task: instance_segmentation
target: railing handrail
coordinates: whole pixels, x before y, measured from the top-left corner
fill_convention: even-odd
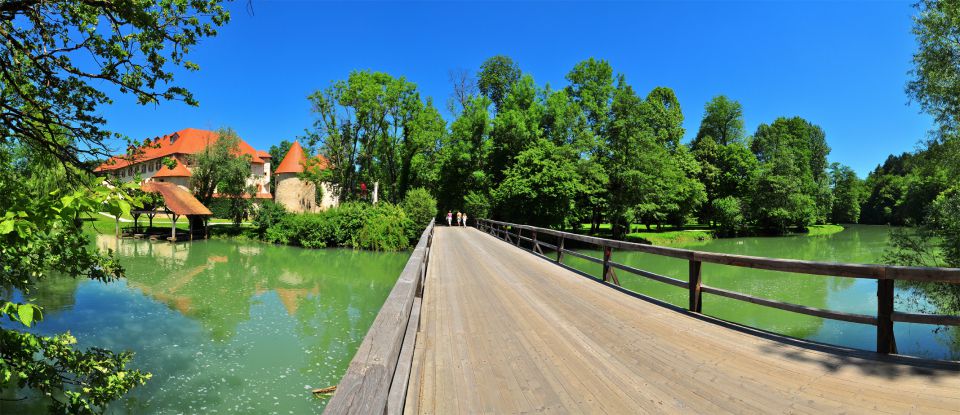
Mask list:
[[[562,261],[564,253],[603,265],[602,282],[620,286],[616,269],[689,290],[689,312],[702,313],[702,294],[706,293],[755,304],[818,317],[877,326],[877,353],[896,353],[897,349],[893,327],[895,322],[900,322],[960,326],[960,316],[911,313],[894,311],[894,284],[895,280],[960,283],[960,268],[912,267],[866,264],[835,263],[726,254],[656,246],[601,238],[527,225],[478,218],[477,226],[519,247],[522,240],[530,243],[530,252],[568,268]],[[703,284],[702,262],[741,267],[806,274],[873,279],[877,280],[877,315],[856,314],[812,307],[759,297]],[[613,248],[635,251],[687,260],[690,264],[687,282],[611,261]],[[598,258],[564,248],[567,239],[589,243],[603,248],[603,258]],[[538,240],[538,233],[557,236],[557,245],[552,245]],[[556,259],[547,258],[541,247],[546,247],[556,250]],[[523,230],[530,232],[528,237],[520,235]],[[508,228],[517,230],[515,235]]]
[[[324,414],[381,414],[387,412],[388,400],[392,395],[391,386],[397,373],[398,362],[404,345],[408,343],[404,338],[409,335],[416,336],[416,329],[410,330],[411,317],[414,313],[415,304],[419,304],[418,293],[424,281],[426,268],[429,260],[435,222],[435,218],[429,224],[422,234],[414,250],[354,356],[336,391],[325,409]],[[403,379],[400,383],[405,390],[407,383],[407,379]]]
[[[485,219],[476,219],[480,222],[486,222],[499,225],[534,231],[538,233],[564,237],[565,239],[585,242],[604,247],[635,251],[676,258],[734,266],[797,273],[855,278],[904,280],[953,283],[960,284],[960,268],[920,267],[871,264],[843,263],[799,260],[719,253],[658,246],[633,242],[613,240],[528,225]]]

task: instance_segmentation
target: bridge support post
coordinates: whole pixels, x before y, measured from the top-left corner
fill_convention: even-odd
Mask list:
[[[522,230],[521,228],[517,228],[516,239],[516,246],[519,247],[521,240],[521,236]]]
[[[537,238],[537,233],[536,231],[532,231],[532,242],[533,246],[532,247],[532,251],[541,254],[539,255],[543,255],[543,253],[542,248],[541,248]]]
[[[892,317],[894,309],[894,293],[895,281],[891,279],[877,279],[877,286],[878,305],[877,316],[877,352],[885,354],[897,353],[897,349],[894,331],[894,323]]]
[[[702,313],[702,295],[701,290],[702,280],[701,269],[702,265],[701,261],[691,259],[689,262],[689,310],[693,312]]]
[[[603,282],[613,282],[615,285],[620,286],[619,280],[614,270],[609,264],[611,260],[612,254],[612,247],[604,247],[603,270]]]
[[[559,242],[557,252],[557,257],[556,262],[558,263],[562,263],[564,246],[564,238],[562,235],[559,240]]]

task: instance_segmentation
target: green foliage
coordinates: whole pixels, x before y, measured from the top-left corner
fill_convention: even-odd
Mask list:
[[[493,199],[501,214],[514,220],[539,226],[562,226],[572,210],[574,197],[585,190],[577,168],[577,156],[570,147],[558,146],[547,140],[539,139],[529,148],[519,153],[513,165],[505,171],[505,178],[494,190]],[[480,213],[471,212],[474,216]]]
[[[251,193],[246,182],[250,174],[250,155],[241,153],[239,148],[240,138],[231,128],[222,128],[216,133],[216,137],[210,137],[212,144],[207,146],[200,152],[194,155],[194,159],[192,163],[191,185],[199,201],[206,205],[212,201],[215,193],[229,201],[229,207],[226,216],[218,216],[233,219],[235,223],[240,223],[246,214],[250,202],[242,197]]]
[[[470,217],[479,218],[489,218],[491,207],[490,196],[475,191],[471,191],[464,197],[463,204],[463,211],[468,213]]]
[[[60,189],[47,192],[38,176],[51,174],[48,169],[62,169],[59,164],[19,164],[14,154],[31,154],[34,161],[45,156],[39,151],[14,152],[7,146],[0,144],[0,191],[4,196],[0,203],[0,286],[21,291],[25,298],[30,298],[37,283],[46,278],[84,278],[107,282],[123,277],[124,271],[111,252],[103,253],[97,251],[82,230],[81,218],[103,210],[115,215],[129,214],[132,206],[143,207],[140,198],[129,192],[133,186],[108,187],[91,178],[75,188],[63,185]],[[127,353],[116,353],[96,348],[85,351],[73,350],[74,339],[68,334],[45,336],[20,331],[14,328],[2,328],[0,332],[0,386],[16,388],[27,387],[50,396],[52,411],[60,413],[83,413],[100,412],[111,401],[120,397],[130,389],[145,382],[150,375],[124,368],[131,356]],[[42,310],[34,304],[14,303],[0,295],[0,318],[4,317],[27,328],[43,318]],[[52,173],[58,177],[63,171]]]
[[[478,87],[481,93],[488,98],[494,105],[497,111],[499,112],[509,92],[512,88],[514,83],[518,81],[521,76],[521,72],[518,66],[510,57],[502,55],[498,55],[487,59],[481,66],[478,78]]]
[[[140,104],[155,104],[162,100],[181,100],[191,105],[197,104],[190,92],[174,83],[174,69],[198,70],[198,66],[186,59],[186,52],[203,38],[215,35],[217,27],[229,21],[229,15],[218,0],[184,2],[66,2],[4,1],[0,10],[0,31],[5,39],[0,52],[0,102],[4,102],[1,141],[6,141],[16,133],[18,139],[34,148],[44,149],[60,161],[81,168],[84,159],[108,155],[105,140],[116,136],[103,128],[102,106],[112,102],[104,88],[132,94]],[[73,144],[68,147],[50,131],[57,131]]]
[[[826,169],[827,165],[826,157],[830,150],[826,143],[824,132],[821,128],[799,117],[789,118],[779,118],[769,125],[761,123],[751,142],[751,148],[760,164],[749,203],[751,218],[763,229],[783,234],[790,228],[804,229],[808,224],[825,223],[831,210],[831,197]]]
[[[423,102],[415,85],[402,78],[395,78],[383,72],[353,71],[346,80],[334,82],[330,87],[316,92],[309,97],[317,118],[308,137],[311,144],[320,144],[322,152],[330,161],[330,179],[340,201],[359,200],[361,182],[372,188],[372,183],[380,183],[380,199],[392,202],[400,202],[407,188],[430,185],[436,174],[430,172],[436,146],[445,132],[440,125],[442,119],[430,101]]]
[[[733,236],[743,229],[746,223],[742,203],[740,200],[732,196],[728,196],[712,201],[712,208],[718,229],[722,234]]]
[[[356,202],[349,202],[318,213],[287,214],[282,217],[279,222],[267,228],[264,234],[264,239],[270,242],[295,245],[307,248],[318,248],[338,246],[386,251],[391,251],[407,249],[423,229],[423,225],[414,223],[399,206],[388,203],[369,204]]]
[[[944,132],[955,132],[960,124],[960,51],[960,45],[957,41],[960,36],[960,3],[949,1],[921,0],[916,5],[918,13],[914,20],[913,32],[919,47],[913,56],[914,68],[911,72],[914,77],[907,85],[906,91],[912,100],[916,101],[925,112],[931,114]]]
[[[838,163],[832,163],[830,171],[830,180],[833,200],[831,216],[831,222],[836,223],[858,223],[860,215],[860,202],[862,190],[862,182],[850,167],[841,165]]]
[[[726,146],[736,143],[745,144],[745,136],[742,106],[738,101],[732,100],[722,94],[711,99],[704,107],[704,113],[699,130],[693,142],[693,146],[696,147],[697,142],[708,137],[721,146]]]
[[[438,212],[437,207],[437,201],[425,188],[416,188],[408,191],[402,203],[402,207],[408,218],[412,220],[415,225],[422,226],[426,226],[432,219],[436,218]]]
[[[281,204],[268,200],[260,203],[258,207],[254,211],[253,220],[253,224],[256,228],[261,236],[265,235],[268,229],[280,223],[289,214],[282,204]]]
[[[87,278],[107,282],[123,276],[123,270],[112,255],[95,251],[79,225],[81,217],[105,210],[114,215],[129,214],[131,203],[139,206],[143,195],[125,194],[131,187],[110,188],[86,175],[90,160],[108,155],[107,139],[121,136],[104,129],[103,106],[112,102],[104,88],[134,95],[139,104],[156,104],[163,100],[181,100],[193,106],[198,103],[188,91],[174,83],[175,69],[197,70],[199,66],[185,59],[187,51],[203,38],[217,34],[215,29],[230,19],[220,0],[201,0],[187,2],[113,1],[59,2],[5,1],[0,4],[0,32],[5,40],[0,50],[0,99],[4,111],[0,121],[0,231],[0,286],[15,288],[28,298],[39,280],[55,275],[61,278]],[[82,352],[73,348],[75,341],[68,333],[49,337],[3,327],[0,331],[0,384],[4,389],[30,388],[51,401],[51,412],[79,414],[104,412],[107,404],[148,379],[149,375],[124,368],[132,356],[94,348]],[[13,306],[0,296],[0,315],[28,326],[43,316],[30,303]]]

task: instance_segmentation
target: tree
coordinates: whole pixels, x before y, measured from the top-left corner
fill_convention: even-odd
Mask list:
[[[357,199],[360,195],[360,183],[380,183],[381,199],[392,202],[398,202],[402,199],[401,182],[405,162],[412,161],[417,152],[433,149],[429,146],[421,146],[423,136],[411,136],[424,133],[415,131],[412,124],[420,111],[427,111],[426,117],[434,117],[436,113],[431,104],[425,105],[421,100],[415,84],[382,72],[353,71],[347,79],[335,82],[327,88],[309,96],[316,118],[314,128],[307,137],[311,145],[319,143],[323,154],[329,159],[336,196],[342,201]],[[429,127],[429,131],[435,133],[437,128]]]
[[[825,134],[821,128],[799,117],[789,118],[779,118],[769,125],[761,123],[751,142],[751,148],[760,165],[751,196],[750,211],[761,227],[769,231],[781,233],[790,228],[804,229],[807,225],[825,222],[831,210],[830,190],[826,170],[826,157],[830,150],[825,141]]]
[[[521,78],[521,71],[516,63],[509,57],[502,55],[496,55],[486,60],[481,66],[477,83],[478,88],[483,95],[490,99],[494,106],[496,111],[499,112],[505,99],[512,88],[513,84]]]
[[[584,191],[576,162],[578,156],[569,146],[558,146],[546,139],[539,139],[531,146],[517,155],[516,162],[505,171],[505,178],[493,191],[493,198],[503,215],[514,220],[539,226],[562,226],[570,215],[576,195]]]
[[[82,231],[79,218],[104,209],[114,214],[129,213],[131,199],[122,187],[102,187],[102,180],[89,178],[90,160],[110,155],[107,139],[120,136],[106,129],[101,105],[112,102],[105,89],[134,95],[141,104],[155,104],[163,100],[181,100],[191,105],[198,104],[189,92],[175,83],[174,68],[199,69],[185,58],[188,50],[204,37],[212,36],[230,17],[218,0],[183,2],[46,2],[25,0],[0,2],[0,126],[0,210],[4,214],[0,221],[0,285],[17,288],[29,299],[38,281],[53,276],[92,279],[107,282],[122,277],[125,272],[112,255],[95,251]],[[103,412],[107,404],[148,379],[149,375],[125,368],[132,355],[94,348],[84,351],[74,350],[75,339],[69,334],[43,336],[7,327],[0,329],[0,384],[5,388],[31,388],[49,399],[51,411],[65,413]],[[29,303],[13,303],[4,294],[0,299],[0,315],[28,328],[43,316],[37,306]],[[44,164],[30,163],[27,171],[13,168],[24,159],[13,155],[13,148]],[[39,183],[59,175],[59,189],[50,192]],[[47,169],[59,164],[56,172]]]
[[[698,133],[690,145],[693,154],[701,167],[699,179],[705,187],[706,201],[700,210],[700,219],[709,224],[719,219],[715,208],[719,206],[726,208],[733,205],[729,202],[719,205],[714,201],[730,197],[740,200],[746,199],[757,165],[756,158],[746,145],[743,128],[742,108],[739,102],[731,100],[721,95],[712,99],[704,106],[704,113]]]
[[[592,194],[584,195],[578,198],[579,216],[587,218],[591,224],[591,232],[597,231],[602,220],[602,214],[609,206],[606,189],[609,184],[609,177],[605,169],[607,163],[603,161],[606,155],[607,131],[610,123],[611,109],[615,92],[613,70],[607,61],[591,58],[575,65],[565,78],[571,83],[565,89],[566,94],[579,109],[583,120],[584,127],[577,146],[585,161],[582,165],[585,178],[589,178],[595,190]]]
[[[514,158],[521,152],[534,143],[541,135],[540,125],[543,109],[537,98],[537,88],[532,78],[528,75],[523,77],[512,85],[511,89],[495,116],[490,134],[492,146],[487,172],[495,183],[499,183],[505,176],[505,172],[513,163]]]
[[[198,104],[190,92],[174,84],[173,66],[197,71],[198,66],[186,59],[186,52],[202,38],[216,34],[216,27],[229,21],[229,15],[218,0],[195,1],[188,4],[161,2],[156,4],[123,2],[49,2],[25,1],[4,1],[0,8],[0,33],[4,39],[0,54],[0,123],[3,129],[2,140],[6,141],[13,137],[31,144],[30,148],[49,153],[61,163],[80,166],[86,158],[104,157],[111,155],[106,140],[119,136],[103,128],[105,120],[98,109],[112,101],[101,88],[110,87],[135,96],[139,104],[154,104],[162,100],[181,100],[191,105]],[[55,139],[62,134],[67,140]]]
[[[910,99],[918,103],[923,111],[933,116],[938,125],[944,132],[954,133],[960,124],[960,46],[957,40],[960,36],[960,3],[949,1],[921,0],[916,5],[918,13],[914,18],[913,30],[918,46],[913,56],[914,67],[911,71],[913,78],[907,84],[906,91]]]
[[[456,120],[451,124],[450,133],[445,136],[438,154],[438,161],[440,168],[438,203],[441,211],[465,208],[465,197],[471,192],[474,196],[470,199],[476,204],[481,198],[489,201],[491,181],[487,173],[487,166],[492,147],[490,139],[491,123],[488,115],[489,99],[482,96],[471,98],[464,110]]]
[[[215,194],[229,201],[229,213],[235,224],[239,224],[243,219],[249,207],[249,200],[243,197],[251,193],[247,183],[250,172],[251,155],[240,153],[240,137],[231,128],[221,128],[216,134],[216,138],[210,137],[211,143],[194,156],[191,178],[191,185],[200,202],[206,205],[211,202]]]
[[[460,114],[466,106],[471,97],[476,96],[478,92],[477,81],[471,74],[469,70],[462,69],[453,69],[448,71],[448,80],[452,87],[452,91],[447,103],[449,112],[455,116]]]
[[[831,219],[832,223],[858,223],[860,215],[861,181],[850,167],[842,165],[838,163],[832,163],[830,169],[830,184],[833,196]]]
[[[745,143],[745,136],[742,106],[738,101],[732,100],[723,95],[718,95],[711,99],[704,107],[704,113],[698,133],[694,139],[694,143],[706,137],[712,137],[717,144],[724,146],[734,143]]]

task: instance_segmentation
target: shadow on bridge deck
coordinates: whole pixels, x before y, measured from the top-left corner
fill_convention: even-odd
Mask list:
[[[749,413],[788,412],[813,413],[960,413],[960,364],[878,354],[823,345],[784,337],[716,320],[618,290],[563,268],[472,228],[437,228],[429,267],[405,412],[426,413],[604,412],[609,413],[681,412],[710,413],[724,412]]]

